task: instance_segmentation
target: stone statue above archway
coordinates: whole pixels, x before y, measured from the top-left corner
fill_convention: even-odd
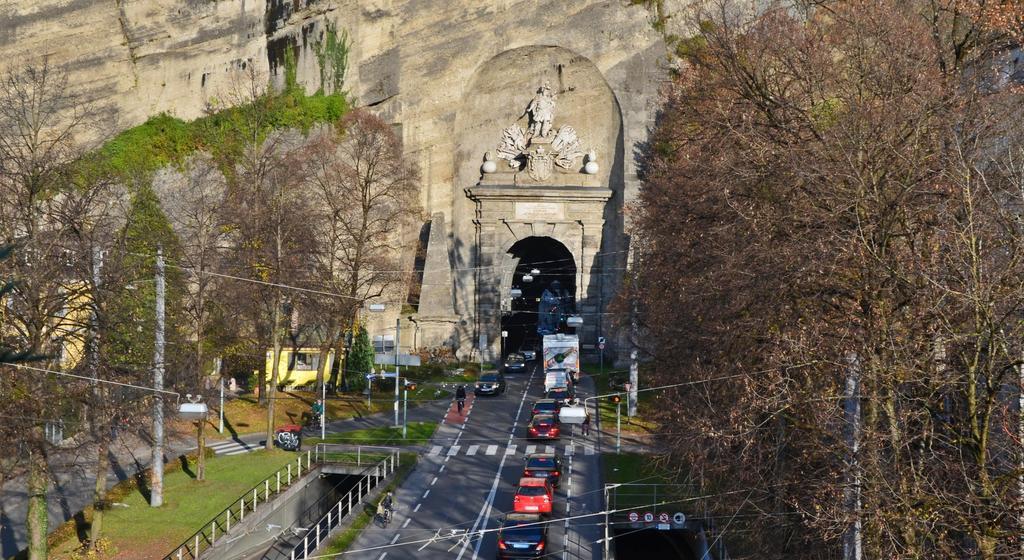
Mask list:
[[[557,96],[552,93],[549,84],[544,82],[523,112],[530,118],[526,130],[516,123],[503,129],[501,142],[496,151],[497,157],[506,161],[512,173],[517,175],[524,170],[534,182],[544,183],[550,180],[557,167],[566,172],[579,174],[583,173],[592,175],[597,173],[596,150],[592,149],[586,154],[586,165],[582,165],[584,156],[580,139],[572,126],[565,125],[553,130]],[[491,152],[487,152],[482,170],[486,173],[498,173],[498,166]]]

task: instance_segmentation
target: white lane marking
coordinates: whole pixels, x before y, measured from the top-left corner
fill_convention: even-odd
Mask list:
[[[429,495],[430,491],[429,489],[427,490],[426,490],[422,497],[422,499],[426,499]]]
[[[445,464],[442,464],[439,470],[439,473],[442,473],[444,470],[446,466]]]
[[[551,445],[545,445],[545,451],[543,452],[550,454],[555,453],[555,447]]]
[[[472,456],[476,454],[479,448],[479,445],[470,445],[466,453],[467,456]]]
[[[395,544],[399,538],[400,536],[400,534],[396,533],[391,541],[390,545],[391,544]]]
[[[452,456],[457,455],[461,447],[460,445],[453,445],[448,451],[447,456]]]
[[[422,505],[422,502],[416,505],[413,511],[414,513],[417,512],[418,512]]]
[[[589,446],[585,446],[585,455],[594,455],[595,451],[593,447],[588,445]]]
[[[495,454],[497,450],[498,445],[488,445],[485,453],[490,456]]]
[[[429,451],[429,455],[434,456],[439,455],[443,448],[442,446],[435,446],[437,445],[433,446],[430,452]]]
[[[571,457],[574,455],[575,451],[575,447],[574,443],[570,443],[566,445],[565,450],[565,457]]]
[[[574,468],[573,458],[570,457],[568,461],[568,470],[569,482],[566,499],[566,518],[564,522],[564,543],[562,556],[563,560],[567,560],[570,517],[570,506],[572,498],[572,487]]]
[[[410,523],[411,522],[411,518],[407,518],[403,524],[402,527],[403,529],[407,527]]]
[[[431,482],[430,485],[431,486],[432,486],[437,482],[438,478],[436,475]]]
[[[525,450],[525,454],[529,455],[535,453],[537,449],[537,445],[528,445]]]
[[[510,434],[507,444],[513,452],[509,453],[507,449],[500,462],[497,470],[489,493],[469,533],[474,535],[483,520],[482,528],[486,528],[488,522],[491,509],[501,477],[502,470],[508,457],[515,452],[511,442],[514,435]],[[513,420],[513,425],[517,424],[522,411],[529,388],[536,374],[536,365],[524,388],[517,412]],[[476,560],[479,554],[480,548],[484,539],[480,537],[473,548],[472,559]],[[462,546],[456,560],[460,560],[465,553],[470,543],[468,539]]]
[[[517,445],[515,444],[510,444],[506,449],[505,455],[512,455],[516,453]]]
[[[378,558],[377,560],[382,560],[386,557],[388,553],[387,552],[383,552]]]

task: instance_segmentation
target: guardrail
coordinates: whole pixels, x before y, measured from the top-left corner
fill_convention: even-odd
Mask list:
[[[290,552],[290,560],[303,560],[312,552],[317,550],[322,543],[329,537],[332,531],[340,525],[342,519],[349,514],[361,503],[364,496],[377,486],[400,466],[400,451],[393,449],[386,457],[377,463],[375,468],[364,473],[357,484],[357,488],[352,490],[333,507],[318,521],[314,527],[310,527],[302,541],[295,546]]]
[[[372,449],[394,449],[358,446],[353,451],[349,445],[345,451],[332,451],[327,444],[318,444],[315,449],[299,453],[295,461],[289,463],[244,493],[176,547],[164,560],[200,560],[203,553],[211,548],[227,535],[233,525],[243,522],[246,514],[254,511],[259,504],[269,502],[283,491],[287,490],[317,463],[354,463],[359,466],[379,463],[382,457],[390,455]],[[392,457],[392,464],[397,460]]]

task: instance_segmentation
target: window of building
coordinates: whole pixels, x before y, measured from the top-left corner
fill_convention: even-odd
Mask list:
[[[308,371],[317,370],[319,365],[319,353],[301,352],[293,353],[293,358],[292,369],[298,371]]]

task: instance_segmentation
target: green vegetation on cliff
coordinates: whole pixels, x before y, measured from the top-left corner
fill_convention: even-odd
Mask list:
[[[244,108],[232,107],[192,121],[185,121],[164,113],[152,117],[142,124],[121,132],[101,148],[100,157],[112,172],[126,179],[140,174],[149,175],[164,166],[180,163],[192,153],[201,150],[211,153],[220,162],[237,149],[240,143],[233,136],[236,129],[233,125]],[[333,94],[329,95],[321,94],[307,95],[297,87],[268,97],[266,105],[269,113],[263,134],[277,128],[295,128],[306,131],[315,124],[336,121],[344,115],[348,108],[348,102],[343,95]]]

